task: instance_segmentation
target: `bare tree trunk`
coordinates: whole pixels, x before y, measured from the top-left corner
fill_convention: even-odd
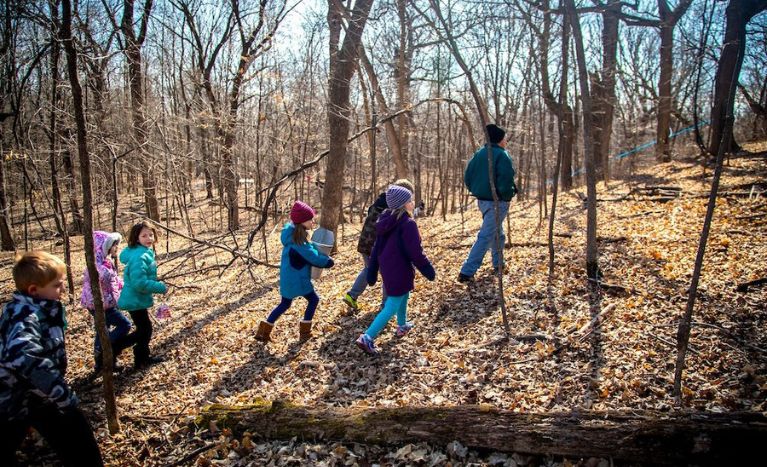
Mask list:
[[[561,169],[563,154],[567,145],[572,149],[572,140],[568,140],[565,136],[565,130],[566,120],[564,115],[558,115],[559,131],[559,140],[555,170],[553,178],[552,199],[552,203],[548,227],[548,240],[549,260],[548,264],[549,284],[552,283],[554,271],[554,259],[555,253],[553,235],[559,187],[559,173]],[[559,101],[563,103],[567,102],[567,94],[569,51],[569,19],[566,12],[563,19],[562,42],[562,76],[560,82]],[[569,106],[563,105],[558,108],[563,114]]]
[[[655,149],[656,158],[661,161],[671,161],[670,146],[670,121],[672,106],[672,79],[674,66],[673,61],[673,44],[674,30],[678,22],[690,6],[692,0],[682,0],[672,11],[667,0],[657,0],[659,15],[660,19],[659,23],[661,43],[660,50],[660,74],[658,88],[657,143]]]
[[[72,217],[72,224],[70,227],[70,231],[74,234],[83,234],[83,216],[80,210],[76,194],[75,179],[74,166],[69,148],[65,147],[62,153],[62,160],[66,176],[64,181],[69,201],[69,205]]]
[[[399,21],[399,43],[395,60],[394,76],[396,80],[397,110],[404,109],[411,105],[410,94],[410,82],[412,55],[412,24],[407,11],[408,0],[396,0],[396,8]],[[410,136],[411,130],[409,114],[403,114],[397,118],[398,133],[401,146],[401,154],[403,169],[397,171],[398,178],[408,178],[410,174],[408,168]]]
[[[71,247],[66,222],[66,216],[62,207],[60,190],[58,182],[59,177],[56,160],[56,143],[58,136],[56,115],[58,102],[58,88],[60,79],[59,72],[60,44],[56,37],[59,26],[59,0],[49,1],[53,29],[52,36],[50,64],[51,76],[51,108],[49,129],[50,149],[49,159],[52,193],[52,210],[57,230],[62,239],[64,247],[64,256],[67,272],[67,278],[71,304],[75,293],[71,263]]]
[[[575,139],[574,135],[573,112],[567,101],[567,95],[560,96],[560,100],[556,100],[551,90],[548,67],[551,15],[548,0],[541,5],[544,11],[544,21],[543,28],[538,37],[540,46],[540,61],[539,68],[541,76],[541,80],[545,102],[550,111],[555,114],[560,123],[558,126],[560,139],[564,139],[564,145],[562,149],[562,161],[561,180],[563,189],[567,191],[572,188],[572,156]],[[563,40],[569,41],[569,26],[563,25]],[[567,78],[567,68],[563,67],[562,76],[565,81]],[[568,47],[567,42],[563,42],[563,50]]]
[[[147,216],[153,220],[159,220],[159,209],[156,192],[156,179],[147,148],[148,138],[148,131],[145,110],[145,99],[143,85],[144,77],[141,50],[145,39],[152,6],[154,0],[146,0],[143,8],[140,31],[137,37],[134,28],[134,8],[135,0],[124,0],[121,28],[126,43],[124,52],[128,63],[128,67],[134,137],[135,143],[139,148],[139,161],[142,166],[141,175]]]
[[[621,2],[614,0],[610,0],[602,13],[603,26],[602,31],[602,68],[599,83],[600,94],[598,99],[594,99],[595,115],[598,123],[594,129],[595,159],[602,168],[598,171],[598,178],[602,178],[605,182],[609,182],[610,174],[609,165],[610,145],[613,123],[614,108],[616,98],[615,93],[619,24],[619,18],[622,6]]]
[[[402,143],[392,120],[387,120],[384,124],[386,138],[392,157],[397,175],[397,178],[407,178],[410,171],[408,166],[408,162],[403,155],[402,147]],[[360,47],[360,61],[367,74],[370,84],[379,106],[383,115],[387,115],[391,113],[378,81],[377,76],[373,67],[368,58],[364,47]]]
[[[711,133],[710,137],[711,145],[709,149],[712,154],[719,154],[719,144],[726,142],[725,152],[734,150],[738,147],[732,134],[733,130],[733,120],[727,120],[727,115],[732,112],[734,105],[734,94],[728,93],[732,80],[737,82],[745,55],[746,39],[746,24],[757,14],[767,8],[767,0],[731,0],[726,9],[726,27],[722,51],[716,73],[714,103],[711,112]],[[722,137],[726,134],[727,138]]]
[[[596,176],[592,140],[592,122],[590,117],[592,113],[592,107],[583,41],[579,18],[575,7],[574,0],[564,0],[564,4],[571,23],[576,50],[576,55],[584,116],[583,120],[584,132],[584,155],[586,170],[587,192],[587,234],[586,257],[586,269],[588,278],[599,279],[597,240],[597,208]]]
[[[10,230],[8,216],[8,206],[6,198],[5,183],[5,161],[0,159],[0,239],[3,251],[15,251],[16,245]],[[0,149],[2,149],[2,138],[0,135]]]
[[[105,405],[109,430],[113,434],[120,431],[120,427],[114,393],[114,387],[112,374],[113,366],[113,354],[107,331],[98,272],[95,262],[93,233],[92,210],[93,212],[90,161],[87,146],[86,124],[83,105],[82,91],[77,73],[77,54],[72,37],[72,8],[70,0],[62,0],[62,18],[61,39],[64,45],[71,88],[74,112],[77,129],[77,140],[80,162],[83,197],[85,228],[84,237],[86,261],[89,273],[96,311],[95,316],[96,326],[102,346],[103,364],[103,382]]]
[[[14,251],[16,247],[10,228],[11,224],[5,186],[5,163],[4,130],[5,120],[14,115],[4,113],[0,119],[0,243],[3,251]],[[2,32],[0,46],[0,57],[6,57],[12,46],[12,15],[10,2],[5,2],[4,18],[2,21]],[[5,111],[5,96],[10,94],[10,79],[6,79],[6,70],[0,70],[0,111]]]
[[[330,137],[324,188],[322,196],[322,209],[321,226],[335,232],[339,224],[343,193],[344,172],[347,156],[347,140],[349,132],[350,104],[350,81],[357,67],[358,53],[362,35],[373,0],[357,0],[354,5],[341,47],[339,48],[343,14],[341,2],[329,2],[327,18],[330,30],[330,73],[328,87],[328,108],[327,113]]]

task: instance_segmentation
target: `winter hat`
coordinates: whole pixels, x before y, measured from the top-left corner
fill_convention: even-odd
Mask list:
[[[386,200],[387,204],[390,209],[395,210],[400,208],[404,206],[407,202],[411,200],[413,195],[411,191],[406,188],[396,185],[391,185],[387,188],[386,195]]]
[[[292,207],[290,213],[290,219],[295,225],[311,220],[316,214],[313,208],[307,204],[301,201],[296,201]]]
[[[110,233],[106,233],[104,241],[102,245],[102,252],[104,257],[106,258],[110,249],[111,249],[114,244],[118,243],[122,240],[122,236],[116,232],[112,232]]]
[[[494,124],[488,124],[486,127],[491,143],[496,144],[500,143],[503,139],[506,133],[505,129]]]

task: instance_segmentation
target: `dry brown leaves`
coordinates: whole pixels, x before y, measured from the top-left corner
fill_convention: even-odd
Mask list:
[[[407,312],[417,326],[406,338],[396,339],[390,325],[378,340],[381,358],[366,357],[352,342],[374,319],[380,300],[380,285],[367,290],[360,299],[361,310],[352,313],[340,300],[363,265],[355,249],[359,224],[345,226],[335,267],[314,284],[322,298],[315,320],[315,338],[302,345],[296,340],[304,303],[300,298],[275,326],[270,345],[259,344],[253,338],[257,325],[279,301],[277,271],[255,268],[255,284],[240,264],[226,270],[220,279],[215,271],[176,279],[175,283],[201,286],[199,291],[180,290],[169,298],[174,318],[157,323],[151,347],[169,360],[140,373],[118,374],[118,404],[125,432],[112,438],[105,434],[100,389],[83,383],[92,366],[92,331],[83,312],[70,306],[70,374],[97,426],[108,462],[118,465],[158,465],[178,459],[222,436],[214,427],[187,428],[188,419],[207,403],[245,404],[257,399],[287,399],[300,404],[329,407],[482,404],[516,411],[625,410],[648,409],[670,410],[677,325],[684,308],[707,199],[697,196],[710,188],[710,174],[691,162],[676,162],[639,169],[632,183],[618,182],[600,186],[600,199],[618,198],[638,185],[674,185],[683,189],[680,198],[663,203],[632,196],[621,202],[599,202],[600,263],[605,282],[623,287],[592,294],[585,278],[585,211],[576,195],[561,196],[555,231],[571,237],[555,237],[556,258],[555,275],[549,285],[546,246],[546,221],[538,218],[538,206],[532,202],[513,202],[508,242],[528,245],[506,249],[505,297],[513,336],[538,336],[508,343],[499,340],[504,334],[489,258],[470,286],[455,281],[481,220],[472,205],[462,226],[460,215],[418,219],[426,251],[438,271],[435,283],[418,278]],[[708,245],[684,379],[685,407],[704,411],[767,410],[767,286],[736,294],[736,284],[767,276],[767,201],[761,197],[728,196],[719,200]],[[334,450],[380,449],[282,442],[260,444],[243,454],[231,449],[208,450],[203,456],[237,462],[273,463],[274,453],[287,446],[286,457],[319,449],[318,459],[330,459]],[[734,158],[724,172],[722,192],[735,192],[756,185],[764,190],[767,167],[763,159]],[[413,446],[409,452],[428,465],[435,459],[456,459],[455,455],[425,446]],[[227,263],[225,254],[206,251],[197,258],[198,269],[217,261]],[[270,259],[279,258],[278,230],[270,236]],[[612,312],[597,328],[588,324],[609,306]],[[171,251],[189,248],[189,241],[171,238]],[[73,266],[78,277],[84,266],[79,249]],[[161,269],[170,268],[183,258],[161,263]],[[121,363],[131,365],[127,352]],[[4,292],[11,290],[6,278]]]

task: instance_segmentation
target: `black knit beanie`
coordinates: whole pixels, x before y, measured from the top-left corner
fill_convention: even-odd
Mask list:
[[[490,139],[490,143],[496,144],[500,143],[503,139],[506,133],[505,129],[494,124],[488,124],[486,128]]]

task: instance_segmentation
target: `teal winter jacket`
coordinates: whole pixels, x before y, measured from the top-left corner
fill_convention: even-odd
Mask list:
[[[118,308],[128,311],[150,308],[154,303],[152,294],[163,294],[167,292],[167,285],[157,280],[157,266],[154,251],[142,245],[125,248],[120,255],[120,262],[124,264],[124,286],[118,301]]]
[[[466,186],[472,194],[480,200],[493,200],[492,191],[491,193],[488,172],[486,146],[482,146],[473,156],[469,162],[465,171],[464,180]],[[517,191],[514,181],[515,173],[512,160],[505,149],[493,143],[494,176],[495,176],[496,191],[499,199],[503,201],[510,201]]]
[[[286,223],[281,233],[281,241],[283,245],[280,268],[280,296],[290,299],[305,295],[315,290],[311,281],[311,266],[326,268],[333,266],[332,258],[319,251],[310,241],[300,246],[293,242],[294,223]]]

